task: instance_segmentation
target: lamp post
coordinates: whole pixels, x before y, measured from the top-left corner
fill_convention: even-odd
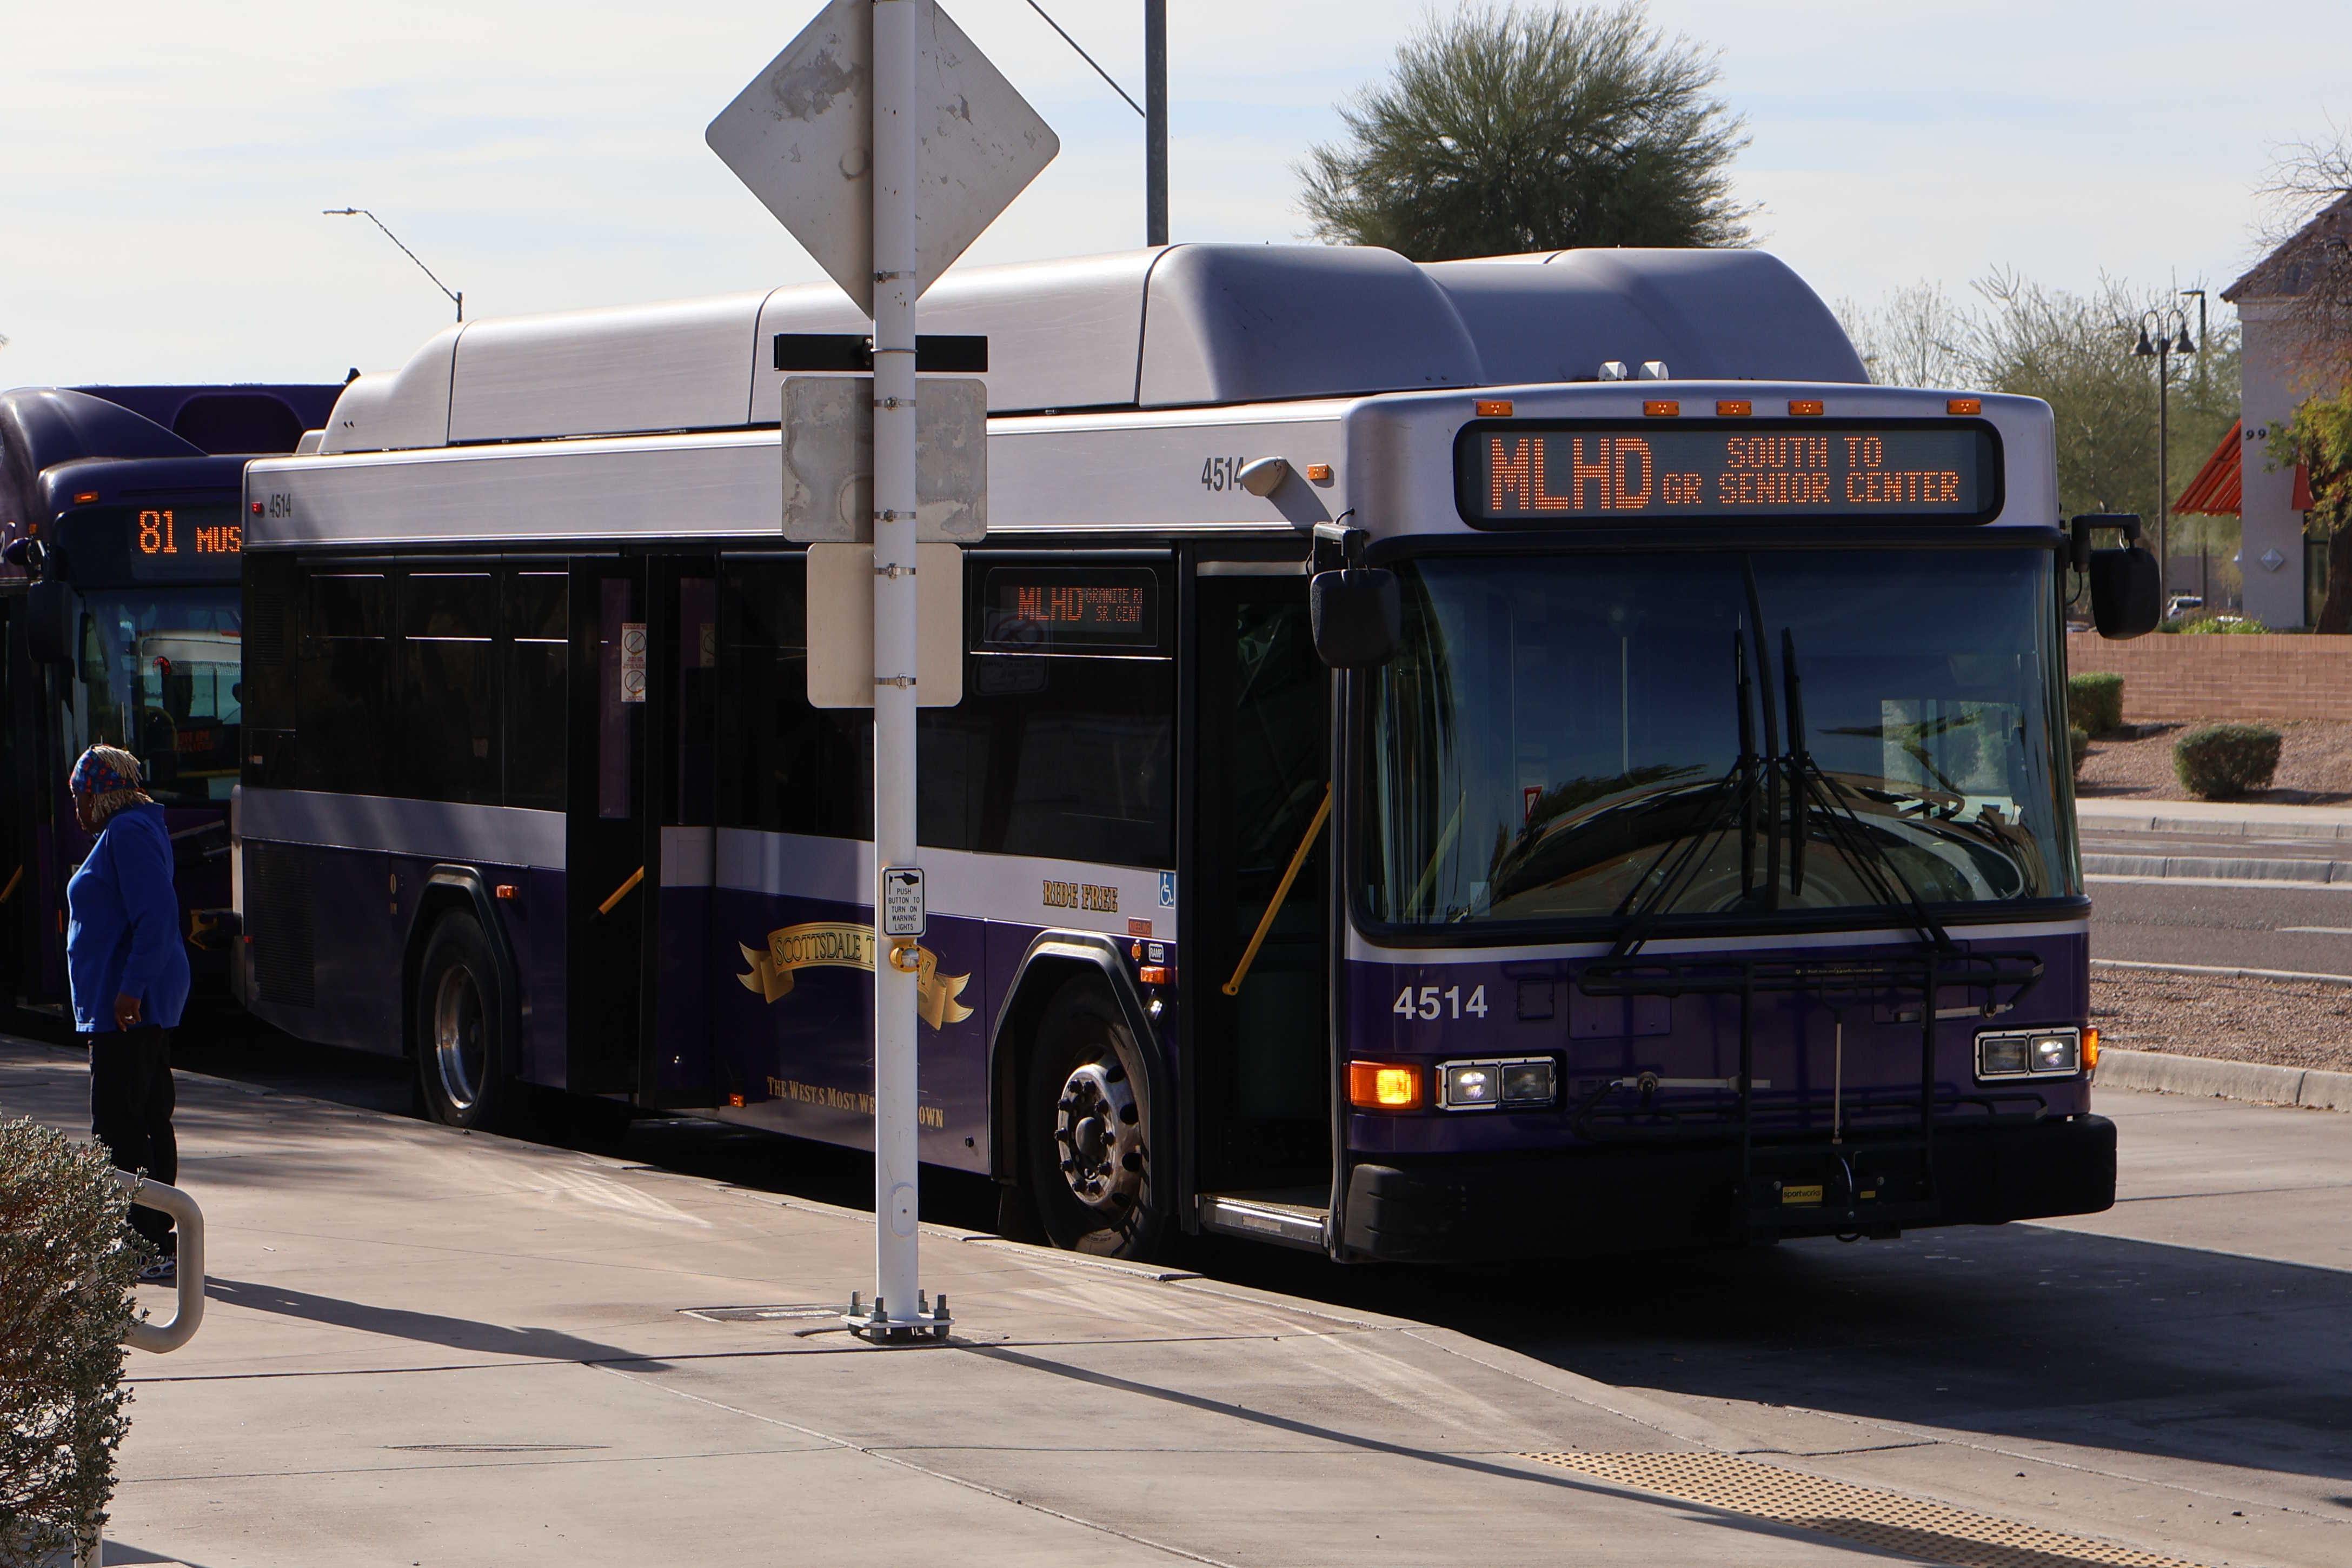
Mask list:
[[[458,321],[463,322],[463,292],[450,290],[419,258],[369,210],[347,207],[342,209],[322,209],[322,216],[359,216],[366,217],[425,274],[437,289],[454,302]]]
[[[1047,13],[1039,0],[1026,0],[1030,5],[1146,123],[1146,203],[1147,245],[1155,247],[1169,244],[1168,190],[1167,5],[1165,0],[1143,0],[1145,47],[1146,100],[1141,105]]]
[[[2169,357],[2174,353],[2195,354],[2199,348],[2189,335],[2185,313],[2176,307],[2145,310],[2140,321],[2138,339],[2133,353],[2139,357],[2154,357],[2158,361],[2158,552],[2168,609],[2171,594],[2168,554],[2168,394]]]

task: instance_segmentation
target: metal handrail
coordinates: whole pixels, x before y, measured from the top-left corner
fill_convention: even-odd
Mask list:
[[[176,1222],[178,1232],[174,1315],[161,1324],[140,1321],[131,1323],[123,1342],[133,1348],[159,1353],[173,1352],[188,1342],[201,1325],[205,1297],[204,1220],[200,1207],[189,1194],[173,1186],[148,1179],[142,1174],[116,1170],[116,1178],[128,1190],[131,1203],[167,1214]]]

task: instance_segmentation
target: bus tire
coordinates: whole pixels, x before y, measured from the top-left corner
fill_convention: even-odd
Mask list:
[[[416,1035],[414,1050],[421,1094],[429,1118],[451,1127],[487,1130],[502,1122],[513,1096],[511,1052],[506,1037],[505,1011],[494,952],[477,917],[458,909],[443,916],[432,930],[420,967],[415,1010]]]
[[[1023,1134],[1029,1189],[1047,1240],[1062,1249],[1140,1260],[1156,1255],[1166,1235],[1165,1199],[1154,1176],[1149,1077],[1140,1049],[1101,983],[1080,979],[1066,984],[1045,1009],[1031,1054],[1024,1100]]]

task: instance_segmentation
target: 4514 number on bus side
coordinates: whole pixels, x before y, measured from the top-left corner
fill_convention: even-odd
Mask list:
[[[1471,991],[1465,1002],[1458,986],[1442,989],[1429,984],[1416,989],[1409,985],[1402,990],[1391,1009],[1392,1013],[1402,1017],[1431,1021],[1448,1016],[1457,1019],[1466,1014],[1483,1018],[1489,1013],[1482,984]]]

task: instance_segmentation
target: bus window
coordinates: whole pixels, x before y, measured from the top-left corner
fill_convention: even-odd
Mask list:
[[[505,623],[509,635],[505,687],[507,712],[504,802],[511,806],[562,810],[565,805],[569,577],[567,573],[516,571],[505,580]]]
[[[82,620],[75,749],[101,742],[124,746],[142,758],[153,798],[171,805],[225,799],[236,781],[241,713],[237,593],[226,587],[90,595]]]
[[[406,791],[415,798],[495,805],[499,799],[501,764],[493,641],[498,618],[494,580],[488,572],[415,572],[407,574],[401,586],[404,678],[402,689]]]
[[[977,654],[961,708],[924,711],[921,761],[925,791],[924,843],[988,852],[1146,867],[1173,865],[1173,664],[1165,658]]]
[[[390,776],[394,756],[387,732],[390,663],[388,581],[383,574],[321,573],[310,576],[303,605],[298,683],[299,723],[297,777],[299,788],[378,795],[399,793],[400,783]]]
[[[870,713],[865,710],[814,709],[806,700],[804,559],[797,555],[725,561],[720,570],[718,614],[719,687],[730,694],[718,723],[718,820],[723,826],[819,836],[870,837],[873,785]]]

